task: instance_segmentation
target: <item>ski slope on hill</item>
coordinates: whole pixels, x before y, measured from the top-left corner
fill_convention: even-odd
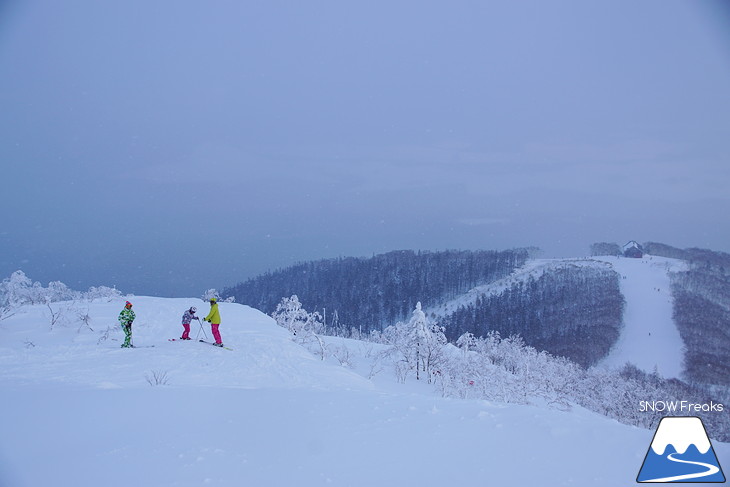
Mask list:
[[[609,367],[620,367],[629,362],[650,373],[656,369],[660,375],[666,378],[680,378],[682,373],[683,351],[683,342],[673,319],[673,301],[671,290],[669,273],[685,269],[685,263],[680,260],[646,255],[643,259],[608,257],[595,258],[611,265],[614,270],[621,276],[620,289],[626,300],[624,315],[624,325],[617,342],[601,365]]]
[[[187,307],[201,304],[197,299],[131,298],[136,314],[134,344],[153,348],[120,349],[122,333],[115,321],[124,301],[84,304],[52,303],[53,314],[64,309],[51,330],[51,310],[43,306],[30,306],[0,323],[0,389],[3,398],[0,419],[0,485],[17,487],[54,486],[282,486],[404,486],[490,485],[513,486],[612,486],[633,483],[654,432],[622,425],[580,408],[568,413],[534,406],[517,406],[483,401],[446,399],[436,396],[430,386],[420,383],[396,384],[391,371],[385,369],[371,381],[331,359],[323,361],[293,342],[287,332],[262,313],[242,305],[221,303],[221,334],[231,351],[196,342],[169,342],[181,333],[180,316]],[[360,342],[340,340],[352,352],[351,362],[364,366],[370,352]],[[730,463],[729,445],[715,444],[721,462]]]
[[[529,260],[522,266],[514,270],[509,276],[474,288],[463,295],[436,306],[427,309],[425,313],[439,317],[445,316],[453,313],[461,306],[474,305],[480,297],[499,295],[517,284],[533,279],[537,280],[545,273],[557,269],[569,267],[597,267],[602,268],[611,267],[606,262],[584,258],[572,259],[535,259]]]
[[[491,283],[476,287],[465,294],[443,304],[428,309],[427,313],[439,317],[453,313],[461,306],[474,304],[480,296],[499,295],[517,283],[539,278],[542,274],[557,269],[572,266],[610,268],[620,275],[620,290],[626,301],[623,319],[624,326],[618,341],[601,365],[610,368],[620,368],[629,362],[650,373],[656,369],[664,378],[680,378],[682,373],[683,343],[673,319],[673,305],[669,273],[683,270],[686,264],[681,260],[647,255],[642,259],[609,256],[578,259],[539,259],[531,260],[508,276]]]

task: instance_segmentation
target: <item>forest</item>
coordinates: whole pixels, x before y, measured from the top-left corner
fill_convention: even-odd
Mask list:
[[[520,335],[526,344],[552,354],[566,357],[583,366],[593,365],[606,355],[619,336],[622,323],[624,300],[619,288],[619,275],[612,270],[588,266],[571,265],[566,267],[557,267],[537,278],[531,277],[527,280],[516,283],[504,293],[480,297],[474,304],[463,306],[444,320],[447,336],[451,342],[467,331],[476,336],[485,336],[491,331],[497,331],[503,336]]]
[[[316,310],[323,315],[325,334],[351,337],[353,328],[359,336],[382,331],[387,327],[408,318],[418,301],[425,309],[461,295],[477,286],[503,279],[527,261],[528,250],[519,249],[503,251],[458,251],[428,252],[398,251],[367,258],[339,258],[305,263],[254,278],[222,292],[222,296],[234,296],[237,302],[250,305],[271,315],[282,297],[296,295],[306,309]],[[452,314],[441,318],[447,338],[452,342],[467,331],[480,338],[495,330],[505,336],[520,335],[526,344],[570,359],[584,366],[590,366],[605,356],[618,337],[621,326],[624,300],[619,290],[617,274],[610,270],[580,264],[550,270],[539,277],[516,283],[499,295],[481,297],[473,304],[462,306]]]
[[[296,294],[304,307],[321,313],[325,334],[343,336],[364,336],[408,319],[418,301],[426,310],[455,298],[474,288],[506,277],[528,260],[528,248],[502,251],[454,251],[432,252],[397,251],[366,258],[337,258],[304,263],[253,278],[220,293],[272,314],[281,298]],[[466,332],[482,338],[495,331],[506,337],[517,334],[528,345],[571,360],[585,367],[594,365],[608,353],[620,334],[625,303],[619,287],[619,275],[610,269],[587,265],[575,265],[554,268],[542,274],[514,283],[503,292],[483,295],[438,319],[451,343]],[[680,249],[656,242],[646,242],[642,247],[648,254],[686,260],[688,270],[672,274],[674,318],[686,347],[685,365],[688,381],[700,384],[730,384],[730,366],[725,362],[730,353],[730,254],[700,249]],[[619,249],[618,245],[602,243],[591,246],[592,253]]]
[[[700,249],[692,249],[680,250],[666,246],[653,248],[654,252],[663,252],[667,256],[681,257],[688,262],[688,270],[672,274],[672,290],[674,298],[674,319],[686,348],[684,365],[688,380],[694,383],[721,385],[726,386],[730,385],[730,364],[727,360],[730,355],[730,254]]]
[[[459,295],[476,286],[503,278],[525,263],[528,257],[528,249],[516,249],[503,251],[446,251],[436,252],[396,251],[365,258],[340,258],[308,262],[259,276],[222,291],[221,296],[233,296],[237,302],[249,305],[271,315],[281,298],[296,294],[305,308],[322,312],[328,333],[342,335],[354,328],[360,332],[381,331],[386,327],[409,317],[417,302],[422,302],[424,307],[439,303]]]

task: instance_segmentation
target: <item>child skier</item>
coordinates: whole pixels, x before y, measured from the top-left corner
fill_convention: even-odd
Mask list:
[[[195,307],[191,307],[185,311],[182,317],[182,325],[184,329],[183,334],[182,332],[181,340],[190,340],[189,334],[190,332],[190,324],[193,319],[197,319],[199,318],[195,315],[196,309]]]
[[[132,304],[128,301],[127,301],[124,309],[120,313],[118,319],[122,327],[125,334],[125,338],[124,343],[120,346],[123,348],[129,348],[134,346],[131,344],[132,332],[132,324],[136,316],[132,308]]]
[[[210,301],[211,308],[209,314],[203,319],[211,324],[211,330],[214,337],[216,346],[223,347],[221,336],[219,330],[220,321],[221,321],[216,298],[211,298]]]

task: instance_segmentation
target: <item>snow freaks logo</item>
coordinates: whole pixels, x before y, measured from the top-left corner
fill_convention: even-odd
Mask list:
[[[701,419],[697,417],[665,417],[660,422],[637,478],[638,483],[690,482],[717,483],[724,483],[726,479],[720,466]]]
[[[650,412],[685,413],[714,412],[724,412],[724,405],[720,403],[698,404],[682,400],[684,401],[640,401],[639,405],[640,409],[640,412]]]

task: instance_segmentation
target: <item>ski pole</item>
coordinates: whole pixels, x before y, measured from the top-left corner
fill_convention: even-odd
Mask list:
[[[206,333],[199,318],[196,317],[196,320],[199,322],[200,328],[196,337],[196,339],[197,341],[200,334],[200,331],[203,331],[204,336],[207,340],[208,338]]]

